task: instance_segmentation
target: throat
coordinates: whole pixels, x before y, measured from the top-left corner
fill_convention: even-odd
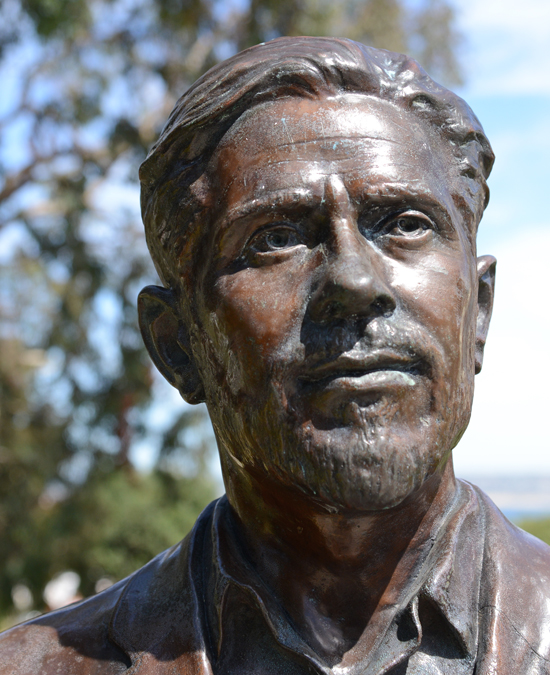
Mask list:
[[[331,667],[338,665],[350,665],[371,652],[379,635],[384,633],[391,618],[387,617],[387,612],[379,611],[383,608],[382,595],[377,585],[373,584],[373,591],[370,595],[354,593],[348,582],[347,592],[326,605],[309,596],[304,603],[301,615],[295,617],[293,622],[299,635],[323,661]]]
[[[229,526],[239,543],[238,547],[257,580],[258,595],[265,597],[268,614],[275,610],[279,615],[276,624],[286,615],[298,637],[329,667],[350,667],[368,657],[396,617],[399,608],[406,607],[415,594],[413,586],[434,543],[434,531],[439,529],[441,518],[447,511],[457,488],[450,462],[439,475],[434,475],[424,483],[423,491],[407,502],[386,511],[346,514],[338,513],[330,514],[296,498],[274,499],[266,492],[260,501],[257,490],[253,497],[254,512],[246,512],[241,501],[239,512],[231,504],[227,513]]]

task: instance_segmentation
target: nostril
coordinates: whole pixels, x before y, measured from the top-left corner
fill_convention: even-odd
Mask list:
[[[395,304],[390,297],[386,298],[384,297],[377,300],[372,303],[372,312],[373,314],[387,318],[392,314],[395,308]]]
[[[370,303],[367,311],[360,301],[347,303],[337,300],[332,300],[321,304],[313,314],[315,320],[321,323],[327,323],[337,319],[358,317],[362,315],[368,314],[369,318],[381,317],[388,318],[393,312],[395,308],[395,304],[390,297],[382,297]]]
[[[341,309],[341,303],[337,301],[333,301],[326,304],[324,314],[326,319],[332,319],[340,313]]]
[[[336,262],[322,268],[322,276],[319,284],[313,292],[309,302],[308,310],[313,320],[317,322],[324,323],[340,319],[365,317],[372,318],[391,315],[395,309],[395,301],[389,287],[373,265],[370,274],[366,274],[364,267],[366,263],[363,259],[359,270],[357,261],[352,264],[340,257]]]

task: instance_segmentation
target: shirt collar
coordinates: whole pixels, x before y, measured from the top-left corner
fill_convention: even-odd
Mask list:
[[[413,565],[407,586],[385,608],[388,614],[388,632],[381,635],[374,649],[365,654],[365,661],[380,661],[376,657],[379,651],[387,661],[384,668],[380,665],[372,672],[385,672],[391,663],[389,642],[402,625],[407,625],[409,639],[400,640],[401,658],[419,648],[422,638],[422,612],[419,613],[419,602],[426,601],[436,608],[447,627],[457,640],[467,658],[474,658],[477,651],[478,628],[477,613],[483,555],[483,511],[479,505],[476,492],[467,484],[457,480],[457,489],[453,497],[425,535]],[[263,583],[244,553],[233,533],[228,517],[229,505],[224,496],[217,504],[212,519],[211,555],[212,565],[209,587],[212,601],[207,609],[208,621],[214,649],[219,653],[224,633],[223,618],[224,597],[232,584],[249,594],[263,616],[274,637],[282,646],[304,657],[321,672],[328,675],[341,672],[338,667],[330,668],[294,630],[277,600]],[[357,672],[371,672],[371,667],[361,667]]]
[[[450,511],[434,563],[428,570],[421,592],[423,596],[432,601],[454,630],[466,653],[476,656],[478,641],[478,614],[486,531],[485,514],[476,491],[467,483],[457,480],[457,503]]]

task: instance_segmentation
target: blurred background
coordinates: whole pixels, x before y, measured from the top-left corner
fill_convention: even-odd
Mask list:
[[[550,4],[543,0],[349,0],[4,0],[0,4],[0,535],[0,628],[103,589],[183,537],[202,508],[223,491],[212,432],[204,407],[188,407],[156,373],[143,348],[136,317],[136,295],[143,285],[158,282],[146,249],[139,213],[138,168],[180,94],[206,69],[244,47],[282,35],[340,35],[416,57],[432,77],[464,95],[482,122],[498,157],[490,184],[492,199],[480,230],[479,251],[499,257],[496,304],[484,369],[478,379],[472,424],[455,452],[457,474],[485,488],[509,517],[550,541],[550,447],[547,418],[550,375],[547,285],[550,220],[546,202],[550,140],[550,78],[546,67],[550,45]]]

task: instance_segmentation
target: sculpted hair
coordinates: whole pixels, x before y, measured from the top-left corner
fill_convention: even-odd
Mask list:
[[[474,226],[479,222],[489,197],[486,181],[493,165],[494,155],[480,123],[464,100],[432,80],[416,61],[404,55],[376,49],[346,39],[301,37],[276,39],[241,52],[214,67],[196,81],[178,101],[164,129],[140,169],[142,215],[149,248],[163,284],[178,288],[186,265],[184,249],[197,235],[195,226],[204,219],[201,178],[212,155],[223,136],[244,112],[260,103],[285,97],[318,98],[346,93],[357,93],[378,97],[409,111],[435,128],[442,139],[447,141],[456,162],[456,174],[461,181],[458,198],[471,213]]]

